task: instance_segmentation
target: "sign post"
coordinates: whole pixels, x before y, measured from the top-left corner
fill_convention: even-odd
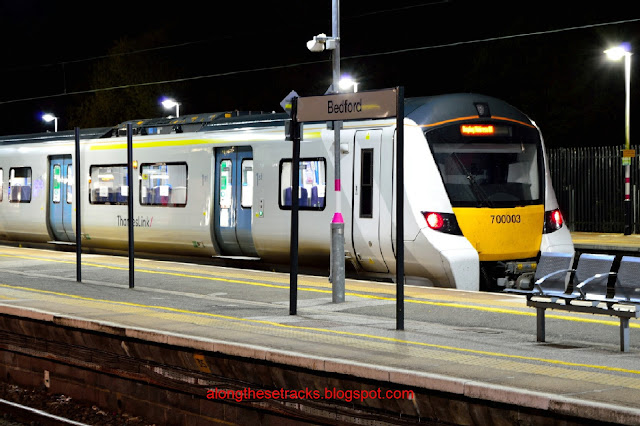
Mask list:
[[[293,193],[297,195],[300,149],[300,123],[315,121],[339,121],[396,117],[396,171],[397,175],[396,198],[396,289],[397,296],[396,311],[396,329],[400,330],[404,329],[404,208],[404,108],[404,87],[373,91],[294,98],[291,111],[291,139],[293,143],[292,175]],[[297,280],[298,238],[298,198],[294,195],[292,201],[291,253],[290,302],[290,314],[295,315],[297,298]],[[335,144],[339,147],[339,137],[336,136]],[[335,160],[339,162],[339,157]]]
[[[134,222],[133,211],[133,150],[132,152],[133,145],[132,124],[127,122],[127,159],[128,181],[128,196],[127,200],[128,212],[128,231],[129,277],[129,288],[134,288],[135,277],[134,260],[134,233],[133,220]]]
[[[76,126],[74,130],[75,136],[75,180],[75,190],[76,217],[76,270],[77,282],[82,282],[82,271],[81,260],[82,254],[81,209],[81,191],[80,184],[81,180],[80,165],[80,129]]]
[[[293,97],[292,102],[292,117],[290,129],[290,138],[293,142],[292,163],[292,175],[291,220],[290,255],[290,315],[297,315],[297,285],[298,263],[298,246],[299,216],[299,165],[300,153],[301,127],[296,117],[296,113],[298,98]]]

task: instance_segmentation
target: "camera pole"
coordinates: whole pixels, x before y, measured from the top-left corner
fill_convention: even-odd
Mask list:
[[[345,265],[344,242],[344,221],[341,212],[341,190],[340,167],[340,133],[342,126],[342,121],[333,121],[334,139],[335,171],[335,181],[334,186],[336,199],[336,206],[331,225],[331,265],[332,303],[341,303],[345,301]],[[335,47],[332,52],[333,76],[332,93],[339,93],[340,69],[340,40],[339,17],[339,0],[332,0],[332,36],[335,41]]]

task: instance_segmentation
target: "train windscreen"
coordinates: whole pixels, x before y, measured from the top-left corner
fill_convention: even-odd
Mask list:
[[[438,167],[453,207],[511,207],[536,204],[541,204],[543,200],[541,143],[536,129],[517,125],[493,124],[460,123],[426,131],[425,134]]]

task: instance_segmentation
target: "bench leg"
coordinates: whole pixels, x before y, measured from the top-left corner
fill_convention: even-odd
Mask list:
[[[620,350],[623,352],[629,352],[629,318],[620,317]]]
[[[538,307],[536,309],[537,313],[536,317],[537,323],[537,341],[540,342],[545,342],[545,312],[546,308],[542,308]]]

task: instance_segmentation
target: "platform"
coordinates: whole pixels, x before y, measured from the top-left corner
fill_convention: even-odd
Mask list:
[[[576,250],[584,252],[622,252],[632,254],[640,252],[640,234],[625,235],[621,233],[604,233],[582,232],[572,232],[571,234]]]
[[[299,276],[298,315],[289,315],[289,275],[278,273],[136,259],[135,288],[128,288],[128,258],[83,254],[83,283],[75,281],[75,253],[0,246],[0,314],[18,315],[93,328],[118,327],[141,339],[155,339],[164,344],[204,347],[261,362],[272,359],[299,368],[311,368],[321,373],[350,375],[373,381],[385,381],[407,389],[419,387],[492,403],[513,404],[527,409],[546,410],[554,414],[624,424],[640,424],[640,322],[631,320],[630,352],[620,353],[617,319],[583,314],[547,314],[547,343],[537,343],[535,310],[526,307],[525,297],[412,286],[405,287],[405,331],[395,331],[395,285],[348,279],[346,283],[346,303],[332,304],[331,287],[326,277]]]

